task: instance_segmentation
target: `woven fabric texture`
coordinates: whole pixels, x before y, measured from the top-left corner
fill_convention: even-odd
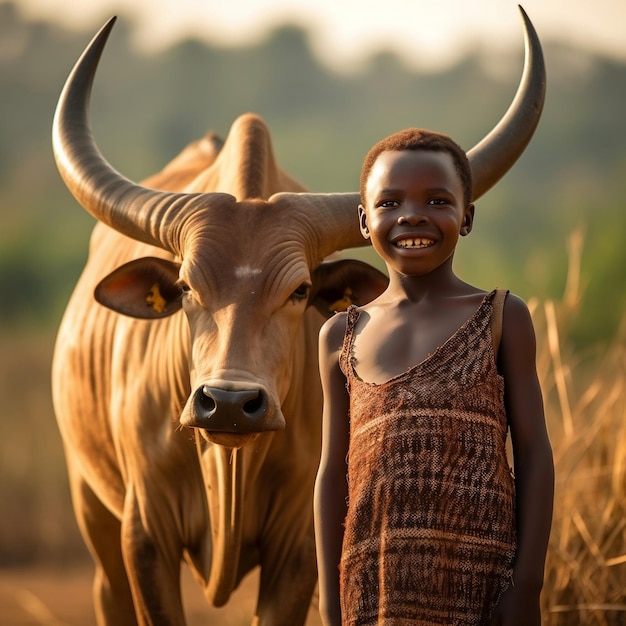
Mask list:
[[[421,625],[471,626],[487,624],[500,595],[510,585],[515,548],[515,487],[506,452],[507,424],[504,406],[504,385],[495,362],[491,324],[494,298],[498,291],[488,293],[473,316],[462,325],[454,335],[419,364],[379,385],[361,380],[356,372],[353,353],[354,329],[360,312],[353,305],[348,312],[346,334],[340,361],[350,395],[350,450],[348,458],[349,499],[341,564],[341,595],[343,622],[346,626],[384,625],[388,626]]]

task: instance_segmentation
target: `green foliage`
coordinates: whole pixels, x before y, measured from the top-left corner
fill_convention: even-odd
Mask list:
[[[130,45],[131,23],[122,13],[104,53],[93,94],[92,118],[95,137],[110,163],[136,181],[161,168],[188,143],[212,128],[225,137],[234,118],[250,110],[264,116],[272,131],[275,150],[282,167],[314,191],[356,191],[360,164],[369,146],[384,135],[407,126],[423,126],[451,134],[468,150],[496,124],[511,101],[521,72],[522,53],[499,60],[498,73],[480,56],[469,57],[443,74],[416,74],[391,54],[379,53],[362,72],[349,75],[335,73],[314,59],[304,32],[291,26],[278,29],[265,41],[245,48],[215,48],[191,39],[152,57],[140,54]],[[582,225],[586,231],[582,282],[589,295],[571,331],[580,345],[612,336],[626,305],[623,272],[626,253],[623,245],[626,154],[626,132],[621,113],[626,87],[626,66],[543,41],[548,73],[548,96],[541,126],[526,152],[507,177],[478,203],[475,230],[457,252],[457,268],[464,277],[485,287],[505,286],[525,297],[559,298],[564,288],[567,270],[566,240],[571,232]],[[54,328],[85,258],[92,220],[72,200],[59,179],[51,155],[50,128],[56,100],[69,69],[93,33],[69,32],[51,24],[27,22],[14,3],[0,4],[0,288],[4,296],[0,305],[1,325],[32,324]]]

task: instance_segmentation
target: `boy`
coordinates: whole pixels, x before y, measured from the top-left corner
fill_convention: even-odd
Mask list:
[[[333,316],[320,333],[320,366],[324,400],[322,456],[315,489],[315,517],[320,583],[320,611],[325,625],[355,624],[490,624],[540,626],[539,599],[552,514],[553,464],[535,365],[535,336],[528,310],[522,299],[502,291],[487,292],[461,281],[451,267],[458,239],[473,229],[472,174],[465,152],[447,136],[419,129],[407,129],[378,142],[366,156],[361,173],[360,229],[387,266],[390,286],[372,303]],[[508,467],[505,443],[510,428],[514,454],[515,480]]]

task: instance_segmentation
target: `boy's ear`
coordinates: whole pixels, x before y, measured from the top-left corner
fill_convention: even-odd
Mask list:
[[[464,217],[460,232],[460,236],[466,236],[471,232],[473,224],[475,208],[475,204],[469,204],[465,210]]]
[[[366,212],[362,204],[359,204],[358,209],[359,223],[360,231],[362,235],[365,239],[370,239],[370,233],[367,224]]]

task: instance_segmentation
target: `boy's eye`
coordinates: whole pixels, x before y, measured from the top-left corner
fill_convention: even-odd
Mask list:
[[[379,202],[377,206],[381,208],[395,208],[399,206],[399,202],[395,200],[384,200],[380,202]]]
[[[443,198],[436,198],[429,200],[428,204],[435,205],[445,205],[450,204],[448,200]]]

